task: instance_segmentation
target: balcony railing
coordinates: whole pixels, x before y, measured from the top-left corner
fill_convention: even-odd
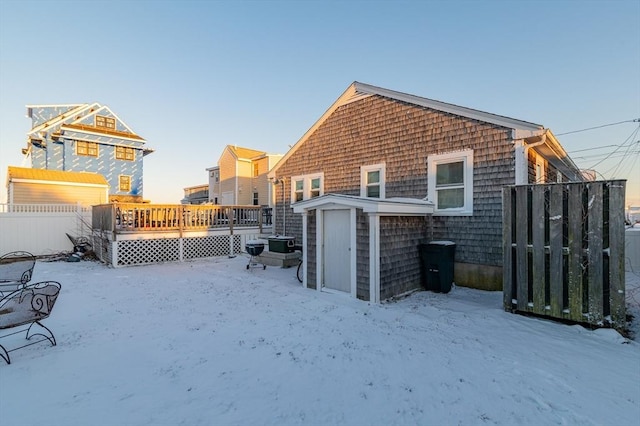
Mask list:
[[[159,205],[132,203],[114,203],[94,206],[92,218],[93,229],[120,233],[152,231],[173,231],[221,229],[248,228],[252,227],[257,228],[262,232],[262,227],[271,227],[271,208],[256,206],[187,205]]]

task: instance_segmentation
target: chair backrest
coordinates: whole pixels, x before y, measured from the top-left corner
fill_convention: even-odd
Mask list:
[[[18,326],[46,318],[50,315],[59,294],[61,287],[60,283],[53,281],[46,281],[28,285],[5,296],[0,301],[0,329],[9,328]]]
[[[9,289],[12,283],[16,288],[16,284],[26,285],[31,279],[36,260],[36,257],[31,253],[23,251],[16,251],[5,254],[0,258],[0,291]]]

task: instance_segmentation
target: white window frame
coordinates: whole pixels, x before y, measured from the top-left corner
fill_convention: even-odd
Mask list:
[[[379,175],[380,179],[378,184],[379,188],[379,199],[385,199],[385,184],[386,182],[385,163],[380,163],[372,165],[365,166],[361,166],[360,193],[361,197],[367,197],[367,190],[370,185],[367,180],[369,172],[375,171],[379,171]],[[368,197],[371,198],[376,198],[374,197]]]
[[[294,176],[290,178],[291,186],[290,199],[292,203],[295,203],[296,195],[296,181],[303,181],[302,200],[306,200],[311,198],[311,181],[318,178],[320,179],[320,184],[319,193],[316,197],[324,194],[324,173],[317,173],[313,174]]]
[[[428,193],[427,198],[434,203],[434,215],[447,216],[473,216],[473,150],[465,150],[463,151],[452,152],[428,156],[427,160],[428,176]],[[436,171],[439,164],[455,163],[462,161],[463,163],[464,175],[463,179],[464,197],[464,203],[463,207],[442,209],[438,208],[436,182]]]

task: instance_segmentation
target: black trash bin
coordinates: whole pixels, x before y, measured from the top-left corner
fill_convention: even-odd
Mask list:
[[[432,242],[420,244],[419,249],[422,285],[426,290],[443,293],[449,293],[453,282],[455,243],[448,241],[430,241]]]

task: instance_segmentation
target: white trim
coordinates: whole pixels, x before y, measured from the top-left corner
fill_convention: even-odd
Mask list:
[[[473,155],[473,150],[465,150],[428,156],[427,160],[428,178],[428,199],[433,201],[435,205],[434,215],[451,216],[473,216],[473,172],[474,168]],[[460,208],[439,209],[437,202],[436,177],[436,169],[439,164],[446,164],[456,162],[463,162],[464,170],[463,184],[464,192],[464,205]]]
[[[322,261],[323,261],[322,255],[323,237],[323,214],[316,212],[316,278],[316,291],[322,291],[322,284],[324,280],[323,273]]]
[[[528,130],[535,131],[543,129],[541,125],[487,112],[430,99],[382,88],[358,82],[353,82],[358,93],[363,93],[374,94],[433,109],[444,112],[489,123],[508,128]]]
[[[320,179],[319,197],[320,196],[324,195],[324,172],[320,172],[318,173],[308,174],[304,175],[292,176],[290,179],[290,200],[295,203],[296,197],[296,184],[295,186],[296,181],[303,181],[303,188],[302,190],[303,200],[307,200],[312,198],[316,198],[319,196],[311,197],[311,181],[315,179]]]
[[[378,163],[380,164],[369,165],[360,167],[360,196],[367,197],[367,190],[369,185],[367,180],[368,172],[379,171],[379,183],[378,183],[380,195],[379,197],[368,197],[369,198],[377,198],[384,199],[385,197],[386,175],[385,170],[386,168],[385,163]]]
[[[145,144],[147,141],[135,133],[131,132],[133,135],[138,136],[138,138],[134,138],[122,135],[123,134],[113,135],[84,129],[70,128],[65,128],[65,124],[60,125],[60,130],[65,132],[60,136],[64,139],[71,140],[77,140],[81,138],[76,137],[73,133],[79,134],[84,134],[97,137],[104,138],[127,140],[141,144]],[[118,145],[130,147],[131,146],[119,144],[112,142],[99,142],[95,140],[88,140],[89,142],[93,142],[100,143],[106,145],[118,146]],[[73,134],[67,134],[66,132],[72,133]],[[142,149],[141,147],[136,149]]]
[[[302,254],[302,258],[303,264],[302,268],[303,276],[303,287],[308,289],[307,272],[308,258],[308,254],[306,249],[308,241],[307,228],[308,230],[308,217],[305,213],[302,217],[302,225],[303,229],[302,244],[303,249]]]
[[[398,198],[388,198],[384,199],[370,198],[340,194],[325,194],[320,197],[298,202],[291,205],[293,209],[294,213],[304,213],[310,210],[320,209],[352,207],[362,209],[364,213],[373,213],[382,215],[405,216],[424,216],[433,213],[434,209],[433,203],[424,199]]]
[[[350,286],[350,292],[352,297],[357,298],[357,244],[356,221],[356,209],[351,207],[350,212],[350,222],[349,226],[350,230]]]
[[[58,181],[38,180],[24,179],[20,178],[16,179],[17,178],[11,178],[11,183],[31,183],[38,184],[59,185],[63,185],[85,187],[100,187],[98,188],[108,187],[108,184],[96,184],[76,182]]]
[[[524,185],[528,183],[527,175],[528,173],[527,160],[526,156],[527,150],[523,139],[514,140],[515,162],[515,185]]]
[[[380,303],[380,261],[379,263],[380,252],[379,239],[380,215],[369,214],[369,221],[369,281],[370,303]]]
[[[536,153],[535,164],[535,184],[546,183],[546,171],[545,162],[544,158],[540,155]]]

